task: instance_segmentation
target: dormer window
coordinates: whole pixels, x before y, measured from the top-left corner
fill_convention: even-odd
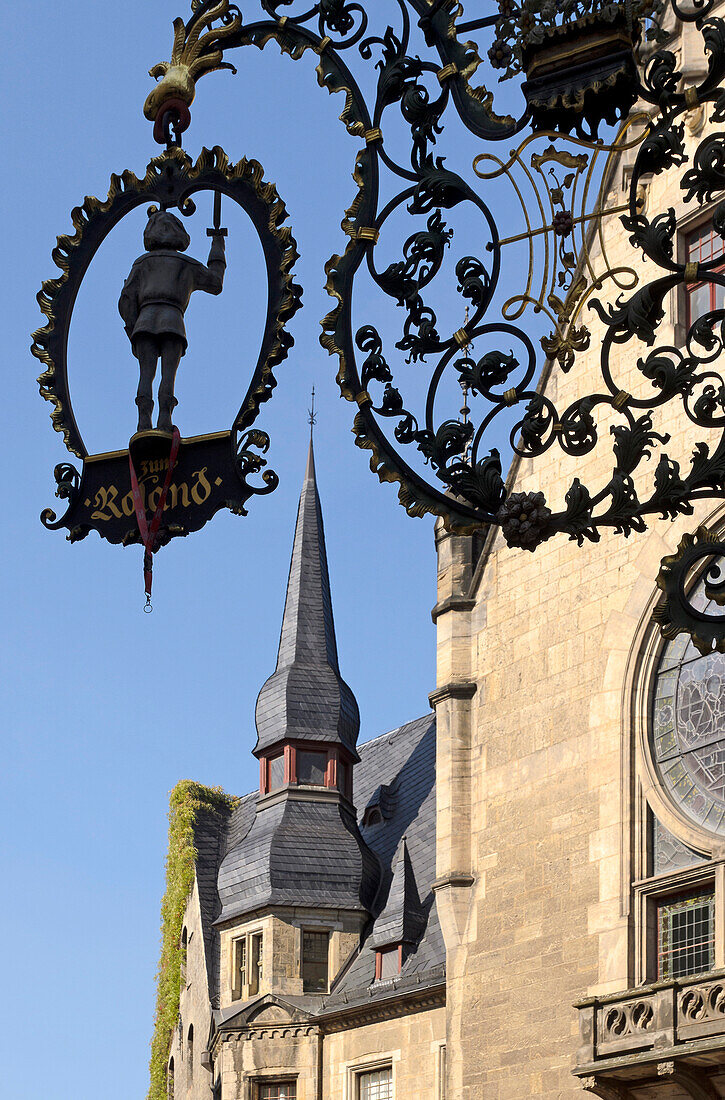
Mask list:
[[[376,951],[376,959],[375,980],[381,980],[391,979],[398,976],[402,969],[402,945],[399,944],[380,949]]]
[[[372,827],[382,824],[383,818],[381,811],[378,807],[371,807],[366,810],[363,816],[362,823],[362,827]]]

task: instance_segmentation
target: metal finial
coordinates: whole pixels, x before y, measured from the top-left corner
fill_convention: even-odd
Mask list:
[[[313,430],[316,423],[315,402],[315,390],[313,385],[311,395],[311,407],[308,411],[308,421],[310,425],[310,435],[312,439]]]

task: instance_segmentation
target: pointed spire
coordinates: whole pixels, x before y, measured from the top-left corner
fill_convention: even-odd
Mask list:
[[[354,753],[359,727],[359,713],[353,694],[340,676],[322,514],[316,480],[313,443],[310,439],[306,470],[299,504],[276,669],[261,691],[257,703],[256,717],[258,734],[256,754],[285,738],[341,742]]]
[[[322,513],[317,489],[313,443],[310,439],[305,477],[300,498],[277,662],[277,670],[296,663],[315,664],[324,661],[338,672],[338,661]]]

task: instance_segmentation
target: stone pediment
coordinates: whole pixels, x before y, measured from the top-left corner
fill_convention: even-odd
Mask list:
[[[273,1022],[290,1022],[291,1018],[290,1013],[280,1005],[272,1003],[263,1005],[250,1014],[247,1019],[247,1023],[256,1023],[254,1024]]]
[[[311,1017],[309,1013],[274,994],[266,994],[248,1003],[235,1014],[225,1021],[225,1026],[230,1026],[235,1028],[250,1026],[275,1026],[306,1023]]]

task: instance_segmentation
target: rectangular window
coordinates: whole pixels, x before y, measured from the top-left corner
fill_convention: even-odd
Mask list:
[[[358,1094],[356,1100],[392,1100],[393,1096],[392,1087],[392,1067],[386,1067],[358,1074]]]
[[[401,970],[401,950],[399,944],[393,947],[378,951],[376,954],[376,979],[380,980],[392,978],[398,976]]]
[[[284,783],[284,756],[281,754],[274,757],[269,760],[269,790],[273,791],[282,787]]]
[[[296,1084],[293,1080],[292,1082],[271,1082],[258,1084],[257,1093],[258,1100],[296,1100]]]
[[[246,937],[235,941],[233,945],[234,959],[234,964],[232,988],[232,999],[240,999],[243,995],[243,988],[246,984],[247,980],[246,953]]]
[[[320,932],[302,931],[302,968],[303,992],[327,992],[329,987],[328,963],[329,953],[329,932]]]
[[[296,760],[297,783],[302,784],[324,786],[327,766],[327,754],[323,752],[301,750],[297,749]]]
[[[662,901],[657,908],[658,942],[657,977],[663,980],[675,979],[708,971],[714,968],[714,892],[710,891],[696,896],[673,898]]]
[[[713,230],[712,225],[708,222],[689,235],[687,239],[687,262],[709,263],[722,256],[722,263],[715,266],[712,270],[719,273],[725,273],[725,240]],[[687,286],[687,322],[688,328],[696,319],[713,310],[722,309],[725,305],[725,287],[706,281],[700,281]]]
[[[262,983],[263,965],[263,937],[262,933],[255,933],[250,937],[251,943],[250,958],[249,981],[249,992],[250,996],[256,995],[259,991]]]
[[[438,1068],[438,1100],[446,1100],[446,1046],[442,1045],[439,1049]]]

